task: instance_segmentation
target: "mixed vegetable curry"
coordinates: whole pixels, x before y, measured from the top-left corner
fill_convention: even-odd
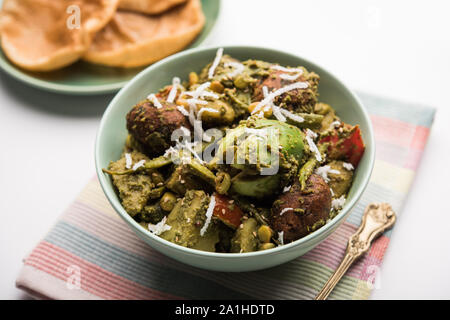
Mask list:
[[[364,146],[359,126],[352,126],[341,121],[331,106],[318,100],[319,75],[302,67],[286,67],[259,60],[239,61],[219,50],[214,60],[198,73],[191,71],[187,81],[182,83],[179,78],[173,78],[172,83],[133,107],[126,116],[128,135],[122,156],[102,171],[110,175],[122,204],[127,213],[150,232],[176,244],[190,248],[214,252],[239,253],[270,249],[299,239],[323,226],[341,210],[352,183],[353,175],[364,152]]]

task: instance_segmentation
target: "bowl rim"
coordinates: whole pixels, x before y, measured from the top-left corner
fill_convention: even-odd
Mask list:
[[[95,164],[97,176],[103,191],[111,205],[121,218],[125,220],[135,231],[144,236],[149,237],[163,245],[192,256],[201,256],[213,258],[232,259],[247,258],[264,255],[276,254],[293,248],[300,245],[305,244],[322,235],[327,233],[331,228],[339,226],[341,222],[350,212],[362,195],[367,187],[373,170],[375,159],[375,142],[372,124],[368,113],[361,101],[351,89],[341,80],[328,70],[315,63],[296,54],[290,52],[259,46],[235,45],[227,45],[219,46],[215,45],[189,49],[170,56],[156,63],[151,65],[139,73],[124,86],[113,98],[106,109],[102,117],[97,133],[95,144]],[[280,54],[305,61],[313,67],[324,71],[345,90],[357,103],[368,126],[366,145],[371,145],[371,148],[365,152],[364,157],[369,157],[369,167],[367,171],[362,172],[363,176],[359,189],[354,195],[351,200],[346,202],[340,213],[322,227],[304,237],[290,243],[270,249],[266,250],[244,253],[221,253],[204,251],[185,247],[173,243],[149,232],[132,218],[119,203],[119,205],[113,200],[111,192],[116,192],[113,190],[108,190],[106,186],[108,182],[99,162],[101,147],[99,141],[102,134],[105,128],[107,120],[117,102],[126,91],[133,87],[135,83],[152,72],[155,69],[162,65],[171,61],[188,57],[192,54],[224,48],[224,51],[236,49],[267,51],[276,54]]]

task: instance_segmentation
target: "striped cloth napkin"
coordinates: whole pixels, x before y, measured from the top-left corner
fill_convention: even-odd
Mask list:
[[[92,179],[51,230],[26,258],[16,283],[18,287],[39,298],[50,299],[240,299],[313,299],[339,264],[345,252],[348,237],[355,232],[360,223],[364,208],[371,202],[389,202],[398,215],[412,182],[428,137],[435,113],[434,109],[385,99],[365,94],[359,94],[364,104],[370,112],[375,132],[377,153],[375,166],[369,186],[347,220],[328,238],[307,254],[288,263],[268,270],[243,273],[223,273],[206,271],[188,266],[166,257],[148,246],[133,233],[114,211],[103,194],[98,181]],[[368,299],[377,273],[389,242],[390,230],[374,242],[370,251],[353,265],[331,294],[329,299]]]

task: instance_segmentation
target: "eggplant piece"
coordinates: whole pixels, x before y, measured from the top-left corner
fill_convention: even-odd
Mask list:
[[[218,224],[219,230],[219,241],[216,245],[215,250],[216,248],[216,252],[225,253],[229,253],[231,249],[231,240],[234,235],[234,230],[222,224],[222,225]]]
[[[209,191],[213,190],[215,186],[215,182],[216,176],[208,169],[204,166],[195,161],[196,160],[191,159],[191,161],[187,163],[177,166],[170,177],[166,183],[167,188],[176,193],[180,195],[184,195],[187,190],[200,189],[205,189]]]
[[[149,223],[156,224],[162,220],[166,214],[162,209],[158,203],[147,205],[146,205],[143,210],[139,213],[138,218],[143,222]]]
[[[185,165],[180,165],[174,170],[169,178],[166,183],[167,188],[175,193],[179,195],[184,196],[187,191],[190,190],[202,189],[202,181],[196,177],[191,175],[187,170]]]

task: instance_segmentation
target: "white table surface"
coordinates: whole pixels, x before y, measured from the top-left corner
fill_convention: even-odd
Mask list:
[[[450,108],[447,95],[450,90],[449,1],[384,1],[356,0],[349,1],[223,0],[221,16],[214,32],[207,40],[208,45],[246,44],[272,47],[292,52],[316,62],[334,73],[352,88],[409,101],[435,106],[438,110],[433,128],[418,172],[406,204],[394,230],[379,276],[379,282],[371,299],[450,298],[450,211],[448,188],[450,177]],[[0,215],[0,299],[20,299],[29,298],[15,287],[15,279],[21,266],[21,260],[47,232],[60,214],[94,174],[94,141],[100,118],[112,96],[74,97],[43,92],[24,85],[0,72]]]

